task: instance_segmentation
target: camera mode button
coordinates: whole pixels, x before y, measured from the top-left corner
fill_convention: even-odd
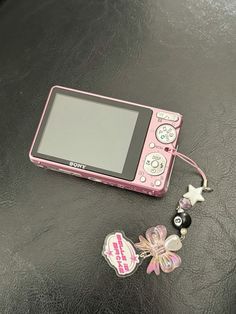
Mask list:
[[[159,126],[156,131],[156,137],[158,141],[162,143],[167,144],[174,142],[176,138],[176,132],[175,128],[171,125],[167,124],[162,124],[164,125]]]

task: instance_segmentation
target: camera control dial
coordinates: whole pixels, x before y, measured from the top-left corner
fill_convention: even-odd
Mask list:
[[[174,142],[176,138],[176,131],[174,127],[172,125],[168,124],[163,124],[157,128],[156,133],[156,137],[158,141],[162,143],[167,144]]]
[[[151,153],[147,155],[144,162],[144,170],[149,174],[153,176],[156,176],[160,175],[164,172],[166,164],[166,159],[162,154],[158,153]]]

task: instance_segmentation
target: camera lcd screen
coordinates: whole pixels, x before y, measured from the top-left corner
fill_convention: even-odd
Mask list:
[[[50,155],[73,161],[79,161],[80,163],[120,173],[122,173],[130,144],[139,113],[125,108],[119,108],[87,100],[82,100],[72,96],[57,94],[54,101],[38,150],[39,153]]]
[[[36,156],[45,158],[54,161],[59,161],[67,165],[71,161],[86,165],[86,169],[112,175],[130,180],[134,177],[137,166],[152,113],[152,110],[142,107],[105,99],[98,97],[59,89],[58,87],[51,96],[35,146],[33,150]]]

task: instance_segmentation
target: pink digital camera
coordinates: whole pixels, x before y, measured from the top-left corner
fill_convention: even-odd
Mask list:
[[[35,136],[29,153],[30,159],[37,166],[65,173],[122,188],[159,197],[167,191],[175,157],[169,153],[170,149],[176,148],[183,117],[180,114],[130,102],[58,86],[51,89]]]

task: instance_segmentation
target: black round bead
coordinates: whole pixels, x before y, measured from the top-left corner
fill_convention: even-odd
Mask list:
[[[189,214],[184,212],[180,212],[182,213],[177,213],[173,218],[172,222],[175,228],[179,229],[184,228],[188,228],[191,224],[191,218]]]

